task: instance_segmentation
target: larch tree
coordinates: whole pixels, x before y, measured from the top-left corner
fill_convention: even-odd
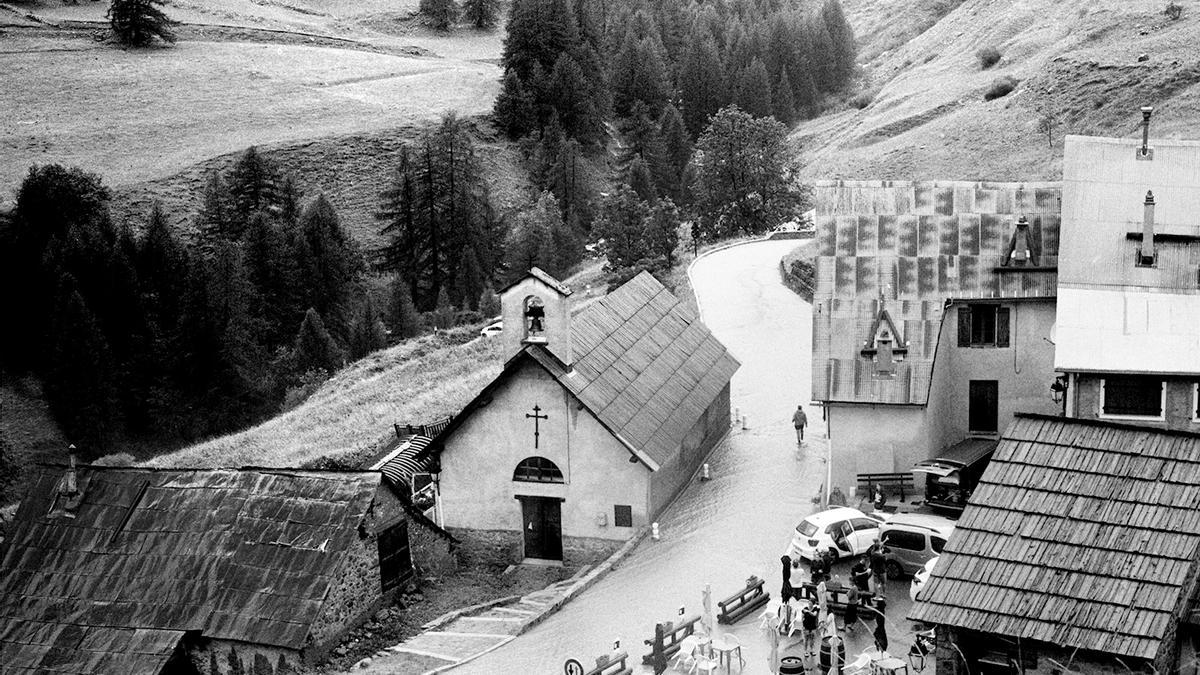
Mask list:
[[[499,7],[499,0],[463,0],[462,15],[463,20],[478,29],[488,29],[494,27],[497,22]]]
[[[428,26],[438,31],[448,31],[458,20],[459,9],[454,0],[420,0],[419,12]]]
[[[295,349],[297,366],[300,373],[315,370],[323,370],[331,374],[340,368],[344,360],[344,354],[332,337],[315,308],[309,308],[305,315],[296,338]]]
[[[179,23],[172,20],[158,7],[165,4],[164,0],[112,0],[107,14],[113,34],[117,41],[126,46],[141,47],[149,45],[157,38],[165,42],[174,44],[176,37],[171,27]]]

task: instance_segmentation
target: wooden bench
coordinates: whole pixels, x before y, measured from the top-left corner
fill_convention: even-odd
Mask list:
[[[597,663],[596,667],[588,671],[583,675],[632,675],[632,668],[626,666],[626,662],[629,655],[625,652],[619,652],[615,654],[601,656],[596,658]]]
[[[766,604],[769,600],[769,594],[763,590],[764,581],[756,578],[740,591],[718,602],[720,609],[718,616],[718,623],[725,624],[731,624],[735,623],[758,608]]]
[[[906,501],[906,494],[914,494],[914,479],[912,473],[859,473],[857,477],[858,484],[868,499],[873,497],[875,485],[879,485],[885,487],[885,496],[893,496],[898,493],[900,502]]]
[[[695,625],[700,619],[699,615],[683,620],[678,625],[673,625],[668,629],[664,623],[656,624],[654,638],[643,641],[646,645],[651,646],[651,653],[643,656],[643,664],[654,666],[657,662],[664,665],[680,651],[680,643],[682,639],[695,633]]]

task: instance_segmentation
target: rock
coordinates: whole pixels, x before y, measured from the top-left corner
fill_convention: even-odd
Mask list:
[[[343,657],[348,653],[348,649],[344,646],[340,646],[335,648],[333,652],[336,656]]]
[[[389,620],[392,616],[391,610],[388,608],[384,608],[377,612],[374,616],[374,620],[377,622],[383,622]]]
[[[381,626],[379,622],[375,621],[370,621],[364,625],[364,627],[368,633],[378,630]]]
[[[1143,62],[1148,61],[1150,57],[1147,53],[1140,53],[1137,58],[1137,62]]]
[[[354,664],[353,669],[363,669],[368,668],[372,661],[372,657],[366,657]]]

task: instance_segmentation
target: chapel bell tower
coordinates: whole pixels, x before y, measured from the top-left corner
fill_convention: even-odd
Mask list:
[[[527,345],[542,345],[568,367],[573,361],[571,319],[571,289],[535,266],[525,275],[501,290],[503,329],[502,335],[505,361],[511,358]]]

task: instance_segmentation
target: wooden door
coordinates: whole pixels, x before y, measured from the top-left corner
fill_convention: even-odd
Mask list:
[[[524,556],[528,558],[551,560],[562,560],[561,509],[561,500],[556,498],[520,496],[523,514]]]
[[[969,432],[978,432],[993,433],[998,431],[998,381],[990,380],[970,380],[969,385]]]

